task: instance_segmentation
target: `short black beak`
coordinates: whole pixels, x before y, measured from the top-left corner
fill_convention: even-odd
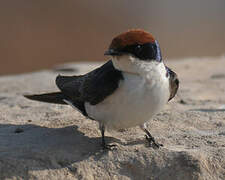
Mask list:
[[[122,55],[122,53],[116,50],[112,49],[108,49],[104,54],[105,55],[117,56]]]

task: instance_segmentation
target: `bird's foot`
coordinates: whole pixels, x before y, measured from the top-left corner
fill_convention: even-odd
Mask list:
[[[102,144],[103,151],[104,150],[116,150],[117,148],[116,149],[117,145],[113,144]]]
[[[163,144],[157,143],[154,138],[155,137],[151,136],[150,132],[149,135],[147,132],[147,135],[145,135],[147,142],[148,140],[149,146],[149,147],[153,147],[154,149],[158,149],[163,146]]]
[[[102,146],[103,150],[115,150],[116,149],[116,145],[114,144],[106,144],[105,139],[104,133],[105,131],[105,126],[100,124],[100,126],[102,137]]]

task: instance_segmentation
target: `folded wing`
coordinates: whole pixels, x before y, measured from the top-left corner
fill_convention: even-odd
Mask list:
[[[58,87],[61,91],[65,97],[67,101],[71,103],[85,114],[86,114],[86,110],[84,113],[85,108],[83,103],[88,102],[92,105],[95,105],[99,103],[105,99],[105,98],[111,94],[117,89],[119,85],[119,81],[123,79],[122,73],[114,68],[112,61],[109,61],[100,67],[84,75],[78,76],[61,76],[59,75],[56,79],[56,83]],[[81,109],[79,108],[82,107]]]

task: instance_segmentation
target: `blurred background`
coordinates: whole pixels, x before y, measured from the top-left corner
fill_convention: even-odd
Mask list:
[[[86,61],[103,61],[109,58],[103,56],[104,52],[108,47],[112,38],[117,34],[132,28],[141,28],[151,32],[159,41],[164,59],[177,59],[187,57],[191,57],[220,56],[225,54],[225,0],[199,0],[179,1],[181,0],[161,1],[141,0],[140,1],[120,0],[107,1],[103,0],[94,1],[88,0],[37,0],[0,0],[0,75],[7,74],[27,72],[41,69],[54,67],[55,65],[69,62]]]

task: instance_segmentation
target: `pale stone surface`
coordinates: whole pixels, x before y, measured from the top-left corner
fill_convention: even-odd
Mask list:
[[[97,122],[86,119],[78,112],[68,106],[49,104],[27,100],[21,95],[26,94],[57,91],[54,81],[57,74],[72,74],[88,72],[98,64],[69,64],[63,66],[64,71],[66,67],[74,68],[75,72],[61,72],[59,67],[54,71],[44,71],[12,76],[0,76],[0,179],[88,179],[128,179],[183,180],[202,179],[206,180],[225,179],[225,57],[220,58],[190,59],[165,62],[180,76],[180,89],[176,98],[169,103],[162,112],[149,121],[148,128],[158,141],[165,146],[157,150],[147,147],[144,137],[144,133],[137,127],[117,132],[108,132],[106,140],[117,145],[117,150],[111,151],[103,151],[100,146],[101,140]]]

